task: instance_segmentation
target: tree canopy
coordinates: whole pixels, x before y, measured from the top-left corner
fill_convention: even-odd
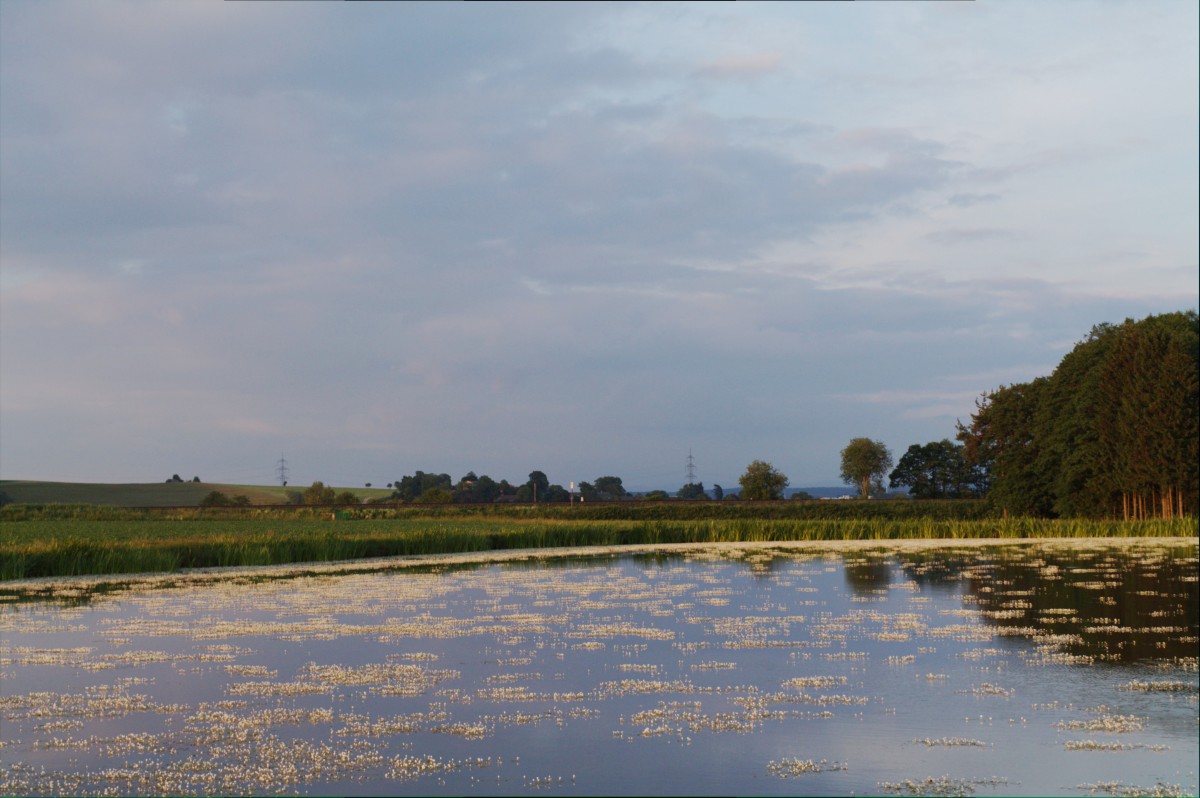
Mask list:
[[[958,435],[968,459],[988,471],[991,486],[987,497],[1004,513],[1052,516],[1169,517],[1196,515],[1200,482],[1200,327],[1195,310],[1148,317],[1140,321],[1098,325],[1067,354],[1052,374],[1027,383],[1003,386],[980,397],[968,425],[960,422]]]
[[[846,484],[857,486],[862,498],[868,498],[872,492],[882,493],[883,489],[882,478],[887,475],[893,464],[891,453],[882,442],[860,437],[852,440],[841,453],[841,477]]]
[[[972,498],[979,497],[986,488],[986,479],[982,469],[968,462],[964,453],[966,447],[945,439],[923,445],[914,444],[909,447],[889,476],[889,488],[907,487],[912,496],[919,499]]]
[[[773,500],[782,498],[783,491],[788,485],[788,478],[782,473],[778,471],[769,463],[759,460],[755,460],[747,468],[746,472],[738,479],[742,489],[739,497],[744,500]]]

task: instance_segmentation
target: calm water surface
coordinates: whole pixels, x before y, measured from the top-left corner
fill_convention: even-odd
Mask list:
[[[718,794],[1195,795],[1197,780],[1197,548],[1141,544],[1132,547],[1015,545],[990,548],[830,552],[769,550],[534,560],[515,563],[143,587],[4,603],[0,609],[0,794],[35,794]]]

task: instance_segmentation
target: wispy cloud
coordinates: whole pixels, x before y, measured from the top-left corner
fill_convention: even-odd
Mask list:
[[[661,6],[585,4],[384,4],[372,6],[117,2],[80,6],[49,2],[5,5],[0,32],[0,414],[2,475],[154,480],[184,468],[212,476],[287,452],[299,478],[370,472],[382,483],[419,467],[517,478],[537,467],[563,482],[617,471],[636,484],[670,487],[689,444],[709,463],[708,482],[735,479],[750,458],[774,458],[796,483],[829,481],[845,439],[867,433],[897,445],[951,436],[955,406],[967,413],[979,391],[1046,372],[1095,323],[1194,306],[1197,290],[1196,9],[1188,4],[1100,12],[1070,5],[873,7],[866,15],[804,4]]]

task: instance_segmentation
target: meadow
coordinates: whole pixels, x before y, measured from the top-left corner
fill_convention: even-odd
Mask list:
[[[8,505],[0,509],[0,581],[45,577],[177,571],[192,568],[267,565],[513,549],[687,543],[932,539],[1007,539],[1135,537],[1196,537],[1195,519],[1129,521],[976,517],[980,502],[780,502],[776,503],[666,503],[590,505],[396,507],[203,509],[199,508],[139,509],[77,505]]]

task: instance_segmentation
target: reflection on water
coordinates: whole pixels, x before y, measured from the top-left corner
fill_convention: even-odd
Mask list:
[[[1197,547],[1010,545],[986,548],[864,549],[849,553],[761,548],[555,559],[267,578],[262,573],[214,583],[132,584],[96,591],[65,587],[35,601],[8,600],[0,611],[0,765],[0,792],[7,794],[117,793],[588,794],[1195,794],[1197,752]]]

